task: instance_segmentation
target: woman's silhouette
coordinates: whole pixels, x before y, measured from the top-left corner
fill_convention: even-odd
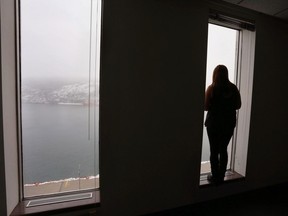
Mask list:
[[[217,184],[223,182],[224,179],[228,161],[228,155],[227,148],[234,131],[234,128],[236,124],[236,110],[241,108],[241,99],[240,94],[237,88],[234,84],[229,81],[228,74],[228,70],[226,66],[222,65],[218,65],[214,70],[213,75],[213,79],[212,84],[208,86],[205,95],[205,110],[208,111],[205,122],[206,127],[210,145],[210,155],[211,171],[212,175],[208,175],[208,181],[212,182]]]

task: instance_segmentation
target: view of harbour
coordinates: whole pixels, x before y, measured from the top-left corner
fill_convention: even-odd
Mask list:
[[[22,104],[23,146],[23,152],[24,184],[33,184],[72,178],[86,178],[99,175],[99,159],[98,136],[98,130],[95,130],[95,138],[88,140],[88,112],[89,107],[84,105],[42,104]],[[204,128],[202,158],[202,162],[209,161],[209,142]],[[98,106],[95,111],[98,112]]]
[[[90,141],[88,135],[88,106],[70,105],[42,104],[22,104],[22,120],[23,158],[24,180],[24,184],[38,183],[63,179],[72,178],[95,176],[99,174],[98,155],[98,130],[94,130],[95,134],[90,134]],[[97,106],[96,112],[99,110]]]
[[[99,140],[98,128],[99,98],[95,96],[96,87],[83,82],[50,82],[49,85],[39,82],[25,81],[22,87],[22,132],[23,154],[24,184],[39,184],[44,182],[59,181],[64,179],[91,178],[99,175],[99,148],[98,144]],[[207,163],[209,160],[209,143],[205,127],[203,127],[202,163]]]
[[[23,171],[24,197],[77,190],[99,187],[99,127],[99,88],[101,1],[95,0],[88,1],[74,0],[49,1],[43,0],[26,0],[19,2],[20,14],[21,38],[20,42],[21,68],[20,74],[21,86],[21,131]]]
[[[21,39],[20,43],[21,51],[21,126],[23,177],[24,188],[36,191],[32,193],[24,191],[26,196],[62,192],[66,190],[71,190],[89,187],[90,179],[98,179],[95,187],[99,186],[99,84],[101,11],[101,1],[95,0],[88,1],[70,0],[52,1],[38,0],[21,1]],[[212,81],[212,73],[215,65],[222,63],[228,66],[230,79],[234,81],[236,44],[238,35],[236,30],[209,24],[209,29],[206,83],[206,88]],[[209,143],[204,125],[201,162],[207,167],[209,163]],[[46,186],[53,184],[54,190],[48,190]],[[39,185],[45,185],[45,190],[41,192]],[[63,187],[68,185],[68,180],[73,187]]]

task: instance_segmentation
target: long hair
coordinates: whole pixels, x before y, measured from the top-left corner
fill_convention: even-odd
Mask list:
[[[216,66],[213,72],[213,80],[212,85],[215,87],[226,87],[230,82],[228,76],[228,70],[226,66],[224,65],[220,65]]]

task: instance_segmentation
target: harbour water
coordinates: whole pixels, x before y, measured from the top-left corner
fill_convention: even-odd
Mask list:
[[[58,180],[72,178],[95,176],[99,175],[99,169],[98,158],[99,153],[98,146],[98,115],[94,115],[88,107],[89,106],[75,105],[41,104],[22,104],[22,132],[23,156],[24,184],[31,184]],[[94,109],[98,114],[98,106]]]
[[[92,176],[97,176],[99,173],[99,159],[98,136],[98,107],[95,108],[96,115],[91,114],[88,106],[81,105],[77,104],[73,105],[57,104],[28,104],[22,103],[22,132],[23,154],[24,184],[31,184],[55,181],[72,178],[80,178]],[[202,158],[202,162],[209,160],[209,142],[204,128]]]

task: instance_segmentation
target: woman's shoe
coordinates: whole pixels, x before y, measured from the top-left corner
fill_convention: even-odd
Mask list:
[[[207,176],[207,179],[209,183],[215,183],[216,181],[216,180],[210,172]]]
[[[207,179],[210,184],[218,185],[224,182],[224,178],[218,178],[214,177],[211,173],[207,175]]]

